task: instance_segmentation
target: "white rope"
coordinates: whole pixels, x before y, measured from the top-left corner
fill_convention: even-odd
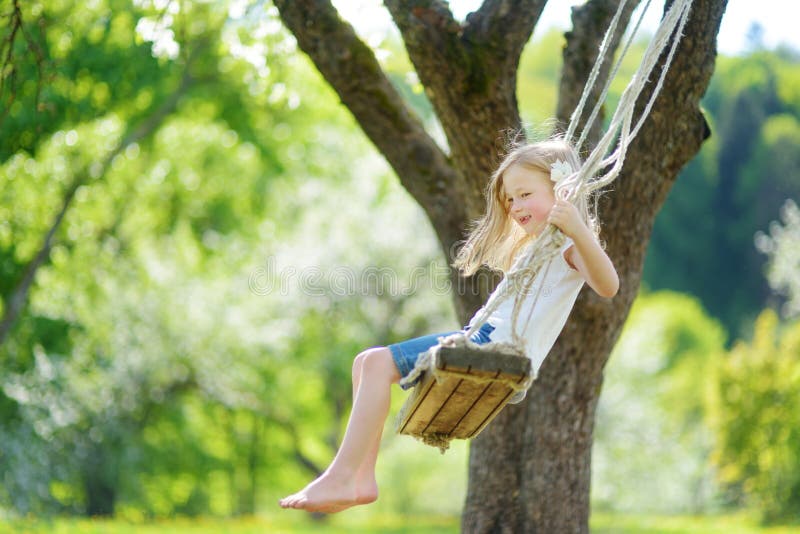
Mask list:
[[[676,0],[665,16],[646,50],[639,68],[624,91],[606,132],[578,172],[579,193],[586,194],[606,186],[618,176],[621,171],[628,148],[647,118],[662,87],[667,72],[671,64],[686,22],[688,18],[692,0]],[[631,129],[635,105],[659,59],[674,34],[674,39],[657,84],[635,127]],[[609,157],[604,157],[617,138],[619,132],[616,150]],[[611,166],[611,169],[604,174],[591,178],[597,171]]]
[[[584,88],[581,98],[576,108],[571,115],[570,122],[565,137],[565,141],[570,143],[573,137],[587,100],[598,78],[600,69],[610,49],[612,40],[625,6],[628,0],[621,0],[617,10],[605,34],[597,57]]]
[[[616,77],[625,57],[636,36],[650,5],[652,0],[647,0],[641,12],[633,29],[625,43],[623,49],[618,58],[616,63],[607,79],[604,87],[590,115],[582,129],[581,135],[578,141],[575,145],[575,149],[579,154],[584,144],[598,115],[606,101],[607,96],[611,86]],[[620,12],[624,3],[623,1],[617,11]],[[587,93],[587,87],[584,87],[584,93]],[[579,116],[576,120],[576,126]]]

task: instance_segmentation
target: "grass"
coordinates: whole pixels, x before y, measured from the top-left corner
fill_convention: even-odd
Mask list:
[[[267,532],[271,534],[309,534],[313,533],[340,534],[399,533],[430,534],[459,533],[459,519],[452,517],[404,517],[398,516],[373,518],[368,522],[351,520],[343,516],[318,521],[306,515],[296,515],[291,517],[254,517],[230,519],[202,518],[177,518],[138,523],[121,520],[61,518],[48,520],[31,519],[5,522],[0,522],[0,533],[41,534],[196,534],[204,533],[225,534],[259,534]],[[591,521],[591,533],[598,534],[780,534],[800,533],[800,525],[792,526],[760,527],[752,516],[743,513],[723,516],[680,516],[628,515],[605,513],[593,513]]]
[[[800,534],[800,525],[763,527],[759,525],[757,520],[751,514],[743,513],[713,516],[669,516],[647,515],[631,515],[594,512],[591,518],[590,525],[592,534],[737,534]]]
[[[355,523],[336,519],[332,520],[315,520],[307,516],[298,515],[293,519],[275,519],[254,517],[230,519],[202,518],[186,518],[157,520],[144,523],[137,523],[120,520],[62,518],[51,520],[25,520],[0,523],[0,533],[31,534],[197,534],[205,533],[222,534],[284,534],[310,534],[314,533],[337,534],[365,534],[377,532],[392,534],[408,533],[433,534],[458,533],[458,520],[454,518],[425,518],[417,519],[397,517],[376,519],[367,523]]]

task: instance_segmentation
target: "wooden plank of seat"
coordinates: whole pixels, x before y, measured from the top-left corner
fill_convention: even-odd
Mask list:
[[[464,439],[476,436],[494,417],[513,395],[514,389],[498,379],[521,383],[529,376],[531,365],[529,358],[512,355],[482,351],[464,347],[442,347],[435,362],[439,382],[432,372],[426,372],[400,411],[397,428],[399,433],[418,436],[435,435]]]

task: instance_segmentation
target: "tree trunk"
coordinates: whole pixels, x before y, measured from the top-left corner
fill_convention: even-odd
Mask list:
[[[663,90],[647,122],[628,153],[624,171],[599,207],[607,249],[620,275],[620,291],[612,301],[600,298],[587,287],[582,291],[571,316],[552,351],[544,363],[524,405],[508,409],[473,444],[470,451],[470,485],[463,520],[464,532],[588,532],[591,455],[595,411],[602,383],[602,371],[638,291],[646,248],[655,217],[679,171],[696,153],[710,133],[698,105],[710,79],[716,54],[716,36],[725,6],[725,0],[698,0]]]
[[[85,514],[90,517],[102,516],[107,517],[113,516],[116,502],[116,474],[114,468],[110,466],[103,448],[99,447],[93,447],[85,459],[82,472],[85,495]]]
[[[694,156],[709,132],[698,105],[710,79],[716,55],[716,37],[727,0],[696,0],[685,35],[650,118],[629,150],[624,171],[599,206],[608,252],[620,274],[621,288],[614,300],[603,299],[584,289],[564,330],[544,364],[525,404],[509,407],[471,444],[469,489],[462,524],[464,532],[588,532],[591,449],[595,410],[602,382],[602,371],[639,287],[645,251],[655,217],[680,169]],[[488,0],[460,24],[441,0],[384,0],[405,41],[406,49],[447,136],[450,153],[446,153],[433,142],[380,70],[370,49],[360,41],[327,0],[274,0],[281,18],[379,150],[383,153],[402,183],[427,212],[447,257],[471,219],[482,214],[482,190],[498,158],[498,138],[520,125],[515,92],[519,56],[543,8],[545,0]],[[591,0],[573,10],[573,31],[567,34],[557,119],[566,122],[579,97],[607,25],[620,0]],[[464,322],[482,304],[491,288],[472,279],[454,293],[458,317]],[[637,2],[631,2],[623,17],[623,28]],[[601,73],[601,85],[610,68],[607,63]],[[615,50],[623,30],[612,41]]]

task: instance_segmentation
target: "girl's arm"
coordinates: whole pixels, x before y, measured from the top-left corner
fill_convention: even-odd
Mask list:
[[[567,259],[582,275],[588,284],[598,295],[608,298],[615,296],[619,288],[619,281],[617,273],[610,259],[595,239],[590,230],[581,219],[574,205],[564,200],[557,200],[551,211],[547,221],[556,225],[568,236],[573,239],[575,245],[567,250],[565,255]]]

